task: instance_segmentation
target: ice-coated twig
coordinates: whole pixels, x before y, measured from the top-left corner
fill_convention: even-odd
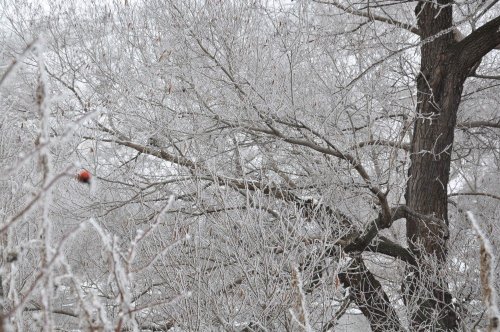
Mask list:
[[[36,46],[38,39],[34,39],[33,41],[28,44],[21,54],[12,61],[7,68],[4,73],[0,78],[0,87],[4,82],[9,76],[18,63],[26,56],[26,54]]]
[[[298,268],[296,265],[292,265],[292,287],[295,294],[294,308],[289,310],[292,317],[299,325],[305,332],[313,332],[309,322],[308,312],[306,304],[306,300],[305,295],[303,291],[303,284],[302,277]]]
[[[496,266],[494,253],[493,252],[493,248],[487,237],[480,227],[474,215],[471,211],[467,211],[467,217],[471,222],[478,236],[480,243],[480,278],[483,294],[483,300],[488,309],[489,321],[487,331],[500,331],[500,314],[497,303],[497,293],[494,285],[495,281],[494,267]]]

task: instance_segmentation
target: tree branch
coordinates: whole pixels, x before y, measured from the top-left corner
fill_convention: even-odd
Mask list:
[[[353,156],[347,153],[341,151],[330,143],[328,147],[321,146],[311,141],[287,136],[270,124],[268,126],[270,130],[263,128],[246,126],[239,124],[240,125],[235,125],[220,119],[219,120],[228,125],[233,126],[237,126],[252,131],[260,132],[277,137],[288,143],[295,145],[298,145],[310,148],[318,152],[336,157],[346,161],[353,167],[367,184],[370,191],[377,197],[381,204],[384,218],[388,220],[390,214],[390,210],[387,199],[385,195],[380,188],[374,185],[368,173],[361,163]]]
[[[465,192],[461,193],[452,193],[448,195],[448,197],[457,196],[483,196],[493,198],[497,200],[500,200],[500,196],[488,193],[476,192]]]
[[[496,80],[500,80],[500,76],[481,75],[476,73],[470,76],[473,77],[487,79]]]
[[[12,71],[15,67],[36,44],[38,42],[38,38],[35,38],[34,40],[27,45],[23,51],[18,57],[13,59],[10,65],[9,64],[5,70],[4,70],[2,75],[0,78],[0,87],[9,76]]]
[[[417,35],[421,34],[418,28],[410,24],[405,23],[386,17],[372,14],[369,12],[365,12],[357,10],[353,8],[348,7],[341,4],[335,0],[324,1],[318,0],[312,0],[317,3],[332,5],[348,13],[353,15],[367,18],[371,21],[377,21],[392,25],[398,27],[404,29]]]
[[[361,252],[365,250],[370,244],[375,237],[376,237],[380,230],[385,229],[390,227],[394,221],[403,218],[407,216],[406,207],[402,205],[391,209],[391,215],[390,219],[388,223],[384,222],[385,221],[380,214],[376,219],[369,222],[362,233],[344,247],[344,252]],[[385,243],[388,245],[390,243]]]
[[[410,150],[410,144],[404,143],[395,142],[387,140],[375,139],[367,141],[361,142],[360,142],[354,145],[348,149],[353,150],[357,148],[361,148],[365,146],[371,146],[375,145],[380,146],[387,146],[401,149],[409,152]]]
[[[358,307],[369,321],[372,331],[376,332],[395,331],[405,331],[402,326],[394,309],[390,304],[389,298],[383,289],[380,283],[366,267],[361,257],[358,257],[351,260],[346,272],[339,273],[338,277],[345,288],[350,287],[349,297],[355,302]]]
[[[346,215],[327,206],[322,205],[317,207],[312,200],[305,200],[301,199],[292,193],[281,188],[264,185],[257,181],[246,181],[235,179],[229,179],[214,174],[213,177],[199,177],[203,179],[216,182],[223,185],[227,185],[237,189],[251,190],[252,191],[259,190],[264,194],[269,195],[282,200],[295,203],[301,209],[305,208],[312,211],[318,208],[322,209],[329,215],[337,220],[346,228],[352,228],[353,224]],[[345,244],[344,250],[347,252],[362,251],[366,250],[371,241],[375,238],[379,230],[387,228],[391,226],[393,221],[405,217],[409,210],[406,206],[399,206],[390,210],[390,218],[385,218],[382,214],[368,225],[364,232],[360,234],[358,230],[351,231],[339,241],[339,245]],[[132,148],[138,151],[149,154],[170,162],[193,169],[203,170],[202,165],[197,164],[186,158],[172,155],[162,150],[154,149],[138,144],[126,141],[116,140],[105,140],[101,139],[100,141],[108,141]],[[370,251],[379,252],[393,257],[402,259],[406,262],[411,264],[413,261],[405,252],[404,248],[393,243],[382,240],[378,245],[378,249],[371,248]],[[423,218],[432,218],[427,216],[416,214]],[[437,222],[443,223],[439,219],[433,218]]]
[[[389,300],[380,283],[366,267],[361,257],[356,258],[355,271],[346,271],[342,276],[344,285],[350,284],[354,291],[353,299],[368,319],[372,327],[376,327],[373,331],[396,331],[403,330],[400,322]],[[215,174],[211,177],[199,177],[204,179],[212,181],[238,189],[251,190],[260,190],[263,194],[294,203],[298,206],[314,210],[318,206],[311,200],[304,200],[289,191],[264,185],[257,181],[249,181],[224,178]],[[126,141],[109,139],[104,140],[134,149],[141,152],[152,155],[167,161],[195,170],[204,170],[203,165],[194,162],[184,157],[175,156],[165,151]],[[400,258],[411,263],[412,259],[403,247],[382,238],[372,251],[381,253]],[[319,205],[325,212],[334,217],[345,227],[350,230],[351,236],[357,237],[359,233],[355,229],[349,218],[340,212],[323,205]],[[368,299],[358,296],[364,292],[371,295]],[[378,222],[385,227],[386,223],[381,215]],[[335,252],[334,247],[325,248],[325,252]],[[393,218],[398,218],[400,212],[396,211]]]
[[[391,209],[391,217],[389,223],[384,223],[380,215],[375,219],[368,223],[363,232],[344,247],[344,252],[361,252],[367,249],[401,259],[408,263],[413,265],[416,263],[414,257],[409,251],[385,238],[377,243],[370,246],[373,239],[378,235],[379,231],[390,227],[394,221],[411,216],[440,225],[445,237],[449,237],[449,232],[448,227],[443,220],[430,215],[425,215],[415,212],[405,205],[400,205]]]
[[[500,15],[485,24],[475,31],[470,34],[462,40],[454,45],[453,48],[459,59],[459,64],[464,70],[468,70],[482,58],[486,54],[500,45],[500,33],[499,29],[500,25]]]
[[[380,236],[376,242],[372,244],[367,247],[368,250],[373,252],[389,256],[390,257],[397,258],[408,264],[416,266],[417,262],[414,255],[409,249],[405,248],[398,244],[383,236]]]
[[[356,131],[370,126],[375,122],[382,119],[388,119],[401,117],[404,122],[408,119],[408,114],[404,113],[398,113],[396,114],[392,114],[379,116],[371,120],[371,122],[355,127],[349,127],[341,129],[340,130],[341,132],[348,131],[356,132]]]
[[[457,124],[456,128],[464,129],[467,128],[486,127],[496,128],[500,128],[500,122],[480,121],[472,121],[470,122],[464,122]]]

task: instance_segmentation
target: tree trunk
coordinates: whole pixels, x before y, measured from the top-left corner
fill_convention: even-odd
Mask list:
[[[446,281],[441,278],[440,267],[445,263],[448,218],[447,197],[451,156],[457,113],[466,76],[456,63],[451,50],[455,41],[451,31],[441,35],[429,42],[424,42],[421,47],[421,70],[417,80],[417,105],[413,136],[411,144],[411,162],[406,194],[407,205],[413,210],[421,214],[436,217],[443,222],[438,223],[409,216],[406,224],[408,245],[417,258],[419,268],[408,268],[408,274],[404,282],[405,300],[410,312],[410,322],[412,330],[423,331],[433,330],[437,328],[445,330],[456,330],[458,326],[458,318],[451,304],[452,299],[447,290]],[[449,4],[445,6],[428,3],[419,3],[416,8],[417,21],[423,41],[452,27],[452,7],[449,2],[441,0],[439,4]]]

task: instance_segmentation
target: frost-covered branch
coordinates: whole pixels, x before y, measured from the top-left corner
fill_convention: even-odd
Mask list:
[[[476,231],[480,244],[480,277],[483,294],[483,300],[488,309],[489,320],[488,327],[488,331],[500,331],[500,312],[498,306],[498,296],[495,284],[495,273],[494,269],[496,265],[496,260],[492,246],[486,235],[480,227],[474,215],[471,211],[467,211],[467,216]]]

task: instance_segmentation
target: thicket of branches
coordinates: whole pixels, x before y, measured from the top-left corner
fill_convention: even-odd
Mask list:
[[[23,330],[142,331],[364,331],[450,331],[484,329],[497,330],[495,250],[499,235],[500,165],[499,154],[500,6],[497,1],[385,1],[319,0],[281,1],[128,0],[104,3],[5,1],[1,6],[0,84],[0,331]],[[79,169],[87,169],[94,176],[89,186],[74,179]]]

